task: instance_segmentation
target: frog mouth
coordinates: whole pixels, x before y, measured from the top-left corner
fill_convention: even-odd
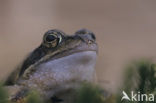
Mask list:
[[[67,50],[65,50],[61,52],[59,52],[54,55],[51,56],[53,57],[48,57],[50,58],[46,60],[46,61],[58,59],[63,57],[72,55],[78,53],[82,53],[82,55],[84,51],[85,52],[89,51],[93,52],[97,54],[98,52],[98,47],[96,43],[90,45],[89,46],[85,44],[80,45],[82,46],[78,45],[78,46],[74,48],[70,48]]]

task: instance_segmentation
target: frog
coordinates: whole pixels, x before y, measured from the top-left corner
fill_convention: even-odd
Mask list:
[[[48,101],[50,100],[54,103],[70,103],[68,102],[67,102],[75,92],[71,92],[75,89],[80,87],[83,82],[95,83],[96,81],[96,72],[95,68],[98,51],[98,46],[96,42],[96,38],[94,33],[91,31],[87,29],[81,29],[75,32],[74,34],[70,35],[60,30],[56,29],[52,29],[48,31],[43,35],[43,39],[40,45],[29,54],[24,60],[19,67],[14,70],[8,77],[4,83],[5,86],[9,88],[17,90],[12,93],[11,92],[10,100],[15,102],[21,99],[22,98],[24,98],[28,91],[34,90],[35,89],[40,95],[43,99],[44,101]]]

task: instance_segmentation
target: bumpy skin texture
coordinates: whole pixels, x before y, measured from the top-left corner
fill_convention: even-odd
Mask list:
[[[55,95],[58,95],[64,99],[64,96],[60,96],[59,92],[60,93],[63,94],[68,91],[70,91],[74,88],[78,88],[82,82],[86,81],[89,82],[93,82],[94,80],[95,72],[94,67],[96,62],[97,48],[98,50],[97,45],[95,41],[95,36],[91,31],[84,29],[82,29],[78,31],[73,35],[67,35],[63,32],[59,30],[53,29],[55,30],[50,30],[44,34],[43,39],[43,40],[40,46],[33,51],[24,61],[21,66],[11,73],[11,74],[8,78],[5,83],[6,86],[10,86],[18,88],[18,91],[12,94],[14,95],[12,99],[17,100],[20,96],[21,97],[25,96],[26,92],[32,89],[36,90],[40,93],[44,100],[47,100],[53,97],[52,99],[56,100]]]

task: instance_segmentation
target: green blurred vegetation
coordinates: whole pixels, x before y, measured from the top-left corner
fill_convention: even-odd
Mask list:
[[[43,102],[40,96],[39,97],[39,93],[35,91],[30,91],[32,92],[29,92],[27,97],[26,98],[26,103],[43,103]]]
[[[36,91],[32,91],[28,93],[28,96],[22,99],[21,102],[16,102],[19,103],[43,103],[42,99],[40,97]],[[0,85],[0,103],[16,103],[14,102],[9,101],[9,98],[7,90],[6,90],[2,84],[1,82]]]
[[[74,103],[105,103],[105,102],[107,98],[106,98],[108,94],[99,87],[95,85],[88,83],[84,83],[81,88],[80,87],[77,91],[77,95],[76,102]]]
[[[156,95],[156,64],[155,64],[150,60],[143,59],[141,60],[133,61],[133,62],[129,64],[125,70],[126,70],[123,77],[124,79],[123,85],[118,93],[116,97],[117,97],[116,102],[119,103],[151,103],[151,101],[131,101],[125,100],[121,101],[121,99],[123,95],[122,94],[123,89],[128,95],[132,93],[130,92],[133,91],[136,93],[145,94],[154,94],[155,97]],[[156,102],[152,102],[155,103],[156,103]]]
[[[105,98],[107,94],[106,93],[105,91],[104,91],[99,87],[95,85],[88,83],[84,83],[81,88],[80,88],[76,90],[77,93],[76,98],[76,102],[73,103],[107,103],[104,101],[108,100]],[[27,97],[23,98],[22,103],[44,103],[39,95],[40,94],[35,91],[31,91],[29,92]],[[8,96],[7,92],[4,88],[3,85],[0,85],[0,103],[11,103],[8,100]],[[19,103],[18,101],[17,103]]]
[[[4,88],[1,82],[0,84],[0,103],[8,103],[8,94],[6,90]]]

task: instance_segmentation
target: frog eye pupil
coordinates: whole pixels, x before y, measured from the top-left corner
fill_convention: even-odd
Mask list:
[[[46,38],[46,39],[47,42],[51,42],[55,40],[56,38],[56,37],[52,35],[48,35]]]

